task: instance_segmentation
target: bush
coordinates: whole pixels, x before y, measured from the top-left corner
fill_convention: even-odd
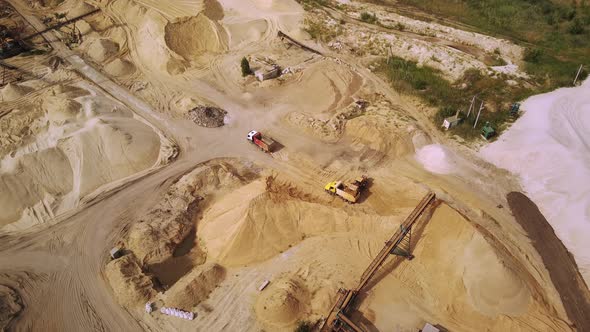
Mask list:
[[[575,18],[570,26],[569,25],[568,31],[570,34],[577,35],[584,33],[584,27],[581,21],[577,17],[576,20]]]
[[[360,16],[360,19],[364,22],[373,24],[377,22],[378,20],[375,14],[373,14],[366,12],[362,12]]]
[[[528,47],[525,51],[524,58],[523,56],[524,61],[532,63],[539,63],[543,54],[543,50],[536,48],[532,49]]]
[[[295,332],[311,332],[313,327],[312,323],[308,321],[299,321],[295,330]]]
[[[243,57],[241,61],[241,66],[242,76],[244,77],[249,75],[252,74],[251,68],[250,67],[249,62],[246,57]]]

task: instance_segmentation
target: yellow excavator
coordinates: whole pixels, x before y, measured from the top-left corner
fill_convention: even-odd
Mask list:
[[[325,191],[332,195],[336,195],[348,203],[353,204],[357,202],[359,198],[361,193],[366,187],[368,183],[368,178],[366,175],[362,175],[351,182],[352,183],[345,184],[341,181],[334,181],[329,183],[324,187]]]

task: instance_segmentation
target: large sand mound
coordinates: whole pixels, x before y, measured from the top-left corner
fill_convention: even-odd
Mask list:
[[[354,101],[350,96],[356,92],[360,86],[360,79],[357,74],[343,66],[328,60],[324,60],[313,64],[306,69],[301,78],[296,81],[292,84],[286,84],[278,88],[275,95],[284,96],[286,104],[291,104],[298,105],[298,109],[303,112],[315,115],[319,113],[331,113],[338,109],[348,105]],[[300,83],[305,81],[305,85]]]
[[[588,190],[590,181],[590,98],[590,79],[581,86],[576,88],[560,89],[550,93],[531,97],[521,105],[525,113],[498,141],[482,149],[480,154],[487,160],[518,175],[523,186],[531,198],[538,206],[567,248],[574,256],[586,283],[590,283],[590,246],[588,240],[590,236],[590,194]]]
[[[32,91],[33,89],[28,87],[16,84],[10,83],[3,87],[1,91],[2,101],[12,101],[20,98],[24,96],[28,93]]]
[[[205,212],[197,232],[203,241],[210,258],[220,260],[224,265],[233,266],[246,265],[266,260],[298,244],[307,237],[353,230],[363,231],[371,228],[378,218],[374,216],[355,215],[350,212],[320,204],[320,198],[310,196],[288,182],[270,177],[265,182],[261,180],[252,182],[236,190],[219,200]],[[363,224],[357,221],[364,218]]]
[[[368,147],[369,149],[397,157],[410,153],[414,151],[414,146],[410,136],[402,134],[391,130],[391,127],[386,125],[383,117],[369,116],[362,116],[349,120],[346,124],[345,135],[351,138],[354,144],[363,147]]]
[[[133,117],[133,113],[111,99],[98,93],[91,95],[84,87],[65,87],[51,89],[26,105],[27,112],[14,111],[0,120],[0,202],[0,226],[22,220],[27,224],[50,219],[56,214],[77,206],[82,198],[108,183],[120,180],[153,166],[160,158],[160,137],[152,128]]]
[[[380,330],[390,331],[417,328],[424,320],[437,323],[452,331],[471,331],[485,325],[489,331],[527,331],[568,330],[566,324],[554,315],[542,300],[533,295],[534,290],[523,281],[523,277],[510,267],[498,256],[497,252],[472,225],[453,209],[443,204],[434,213],[414,249],[415,258],[410,261],[402,260],[399,264],[385,263],[383,279],[377,277],[368,286],[369,296],[359,309],[363,312],[370,312],[375,326]],[[396,315],[392,316],[390,311],[396,311]]]
[[[272,285],[264,290],[258,298],[256,302],[255,309],[258,319],[269,325],[279,327],[286,327],[294,324],[299,320],[304,318],[309,313],[310,301],[310,295],[303,281],[296,277],[284,277],[270,284]]]
[[[118,0],[112,4],[114,10],[123,15],[123,19],[135,40],[135,46],[139,62],[138,66],[142,65],[148,68],[171,74],[176,74],[184,72],[186,65],[184,59],[176,53],[171,51],[166,44],[165,35],[166,35],[165,28],[169,22],[159,11],[146,7],[135,1],[125,0]],[[178,48],[184,48],[182,39],[182,35],[178,35]],[[189,39],[194,37],[187,35]]]
[[[144,264],[157,264],[171,258],[175,249],[185,238],[194,226],[194,217],[198,210],[198,204],[206,194],[223,186],[227,190],[243,183],[240,174],[230,164],[222,163],[217,165],[199,167],[181,178],[175,185],[170,188],[161,202],[149,212],[138,222],[133,225],[129,233],[128,247],[133,251]]]
[[[206,299],[213,290],[223,281],[225,274],[224,268],[216,264],[207,264],[196,268],[188,274],[184,276],[171,288],[165,293],[166,299],[165,301],[167,306],[190,311],[198,304]]]
[[[106,269],[106,275],[117,299],[120,304],[129,307],[136,307],[144,304],[155,295],[154,286],[150,277],[146,276],[142,271],[138,262],[134,255],[128,254],[107,264]]]
[[[213,21],[203,14],[201,14],[177,22],[167,24],[165,28],[165,41],[169,48],[187,60],[193,60],[208,52],[219,52],[224,51],[227,47],[225,32]]]

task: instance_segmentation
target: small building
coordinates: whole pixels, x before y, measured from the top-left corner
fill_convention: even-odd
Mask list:
[[[260,81],[264,81],[266,80],[275,78],[280,76],[281,72],[280,67],[277,65],[273,65],[271,66],[267,66],[255,71],[254,76]]]
[[[459,124],[462,119],[460,117],[459,119],[459,114],[456,114],[456,115],[449,117],[445,118],[442,125],[445,129],[446,130],[448,130],[453,127]]]

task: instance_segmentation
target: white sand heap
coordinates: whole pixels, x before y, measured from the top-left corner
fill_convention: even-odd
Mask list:
[[[417,150],[415,156],[416,160],[420,162],[425,169],[433,173],[442,174],[450,174],[455,173],[457,168],[459,165],[457,157],[452,152],[442,145],[436,144],[427,145]]]
[[[23,86],[17,84],[9,83],[3,89],[2,87],[1,93],[2,101],[12,101],[20,98],[32,91],[33,90],[29,87]]]
[[[487,160],[520,176],[521,183],[533,201],[537,204],[567,248],[572,252],[586,281],[590,285],[590,223],[590,79],[581,86],[576,88],[559,89],[553,92],[529,98],[522,106],[526,112],[498,141],[482,149],[480,154]]]

